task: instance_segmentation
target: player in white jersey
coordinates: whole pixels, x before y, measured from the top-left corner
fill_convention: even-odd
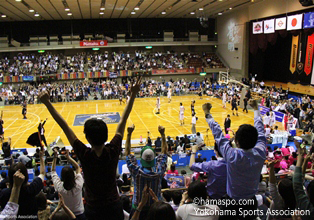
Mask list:
[[[184,113],[185,109],[183,105],[182,104],[181,102],[180,105],[180,109],[179,113],[180,123],[181,126],[184,125]]]
[[[130,99],[129,93],[126,98],[126,103],[128,103]]]
[[[223,108],[226,108],[227,95],[225,91],[224,90],[222,96]]]
[[[160,114],[160,97],[157,97],[156,104],[157,111],[156,114]]]
[[[170,88],[169,87],[167,95],[168,99],[168,103],[172,102],[171,101],[172,89]]]

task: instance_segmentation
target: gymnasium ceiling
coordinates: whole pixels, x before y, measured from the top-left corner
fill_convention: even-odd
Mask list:
[[[218,13],[227,13],[233,9],[242,7],[243,8],[262,0],[175,0],[0,0],[0,21],[27,21],[50,20],[88,19],[115,18],[194,18],[202,16],[213,17],[218,16]],[[70,9],[67,11],[64,9]]]

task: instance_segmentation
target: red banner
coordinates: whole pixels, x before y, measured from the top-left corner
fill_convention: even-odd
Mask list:
[[[307,46],[306,51],[306,55],[304,71],[307,74],[305,75],[309,75],[311,73],[313,62],[313,57],[314,41],[314,32],[313,34],[308,36]]]
[[[105,40],[93,40],[89,41],[80,41],[80,46],[107,46],[107,41]]]
[[[189,68],[191,69],[178,69],[172,70],[174,69],[169,70],[171,69],[167,70],[152,70],[152,74],[155,75],[159,75],[174,74],[188,74],[195,73],[195,69],[193,68]]]

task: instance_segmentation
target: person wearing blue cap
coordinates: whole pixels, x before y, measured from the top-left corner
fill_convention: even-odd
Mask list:
[[[130,215],[130,220],[135,212],[140,212],[140,220],[145,219],[148,213],[149,208],[154,202],[151,198],[143,209],[139,209],[138,206],[145,186],[151,189],[157,196],[161,201],[161,182],[167,167],[167,152],[168,150],[165,133],[165,129],[162,125],[158,127],[162,140],[162,145],[161,154],[156,157],[156,152],[152,147],[148,146],[144,147],[141,151],[140,158],[140,166],[137,162],[137,160],[134,155],[130,153],[131,143],[131,136],[136,126],[133,125],[127,128],[128,133],[125,148],[126,161],[134,182],[134,193],[132,203],[132,207]]]

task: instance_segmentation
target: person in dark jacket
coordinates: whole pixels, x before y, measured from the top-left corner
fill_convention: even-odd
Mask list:
[[[231,126],[231,121],[230,116],[228,113],[227,117],[224,122],[225,133],[228,134],[228,131]]]

